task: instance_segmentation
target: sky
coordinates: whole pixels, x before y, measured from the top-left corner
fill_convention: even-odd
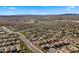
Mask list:
[[[54,15],[59,14],[72,13],[79,13],[79,6],[0,6],[0,15]]]

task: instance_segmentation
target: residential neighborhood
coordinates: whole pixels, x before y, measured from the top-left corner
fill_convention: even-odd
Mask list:
[[[69,6],[71,7],[65,6],[45,6],[47,7],[43,6],[18,6],[14,7],[6,6],[6,8],[0,7],[0,10],[5,12],[3,13],[2,11],[2,15],[0,12],[1,16],[0,14],[0,52],[3,53],[79,53],[79,16],[78,11],[79,13],[78,9],[79,7],[77,6],[73,7],[75,6]],[[14,11],[16,10],[12,10],[12,12],[8,12],[8,8],[12,8],[17,9],[16,12],[13,12]],[[78,13],[75,13],[76,12]]]

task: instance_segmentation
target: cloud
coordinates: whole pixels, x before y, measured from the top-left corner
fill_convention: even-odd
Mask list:
[[[70,6],[69,8],[76,8],[74,6]]]
[[[70,10],[72,9],[65,9],[69,11]]]
[[[74,6],[70,6],[65,10],[69,11],[75,8]]]
[[[1,8],[11,10],[15,10],[17,8],[13,7],[8,7],[4,6]]]
[[[13,7],[8,7],[9,10],[15,10],[17,8]]]

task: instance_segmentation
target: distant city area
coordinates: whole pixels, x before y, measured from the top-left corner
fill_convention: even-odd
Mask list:
[[[79,53],[79,14],[69,13],[65,14],[51,15],[7,15],[9,16],[5,15],[1,15],[0,18],[0,53]]]

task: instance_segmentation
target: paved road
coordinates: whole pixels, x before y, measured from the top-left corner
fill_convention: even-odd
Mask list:
[[[10,33],[14,33],[14,31],[12,31],[6,27],[3,27],[2,25],[2,29],[7,32]]]
[[[31,42],[27,39],[26,38],[22,33],[12,31],[6,27],[2,27],[4,31],[5,30],[7,32],[11,33],[15,33],[19,34],[19,36],[21,39],[27,46],[28,47],[35,53],[42,53],[44,52],[34,46]]]

